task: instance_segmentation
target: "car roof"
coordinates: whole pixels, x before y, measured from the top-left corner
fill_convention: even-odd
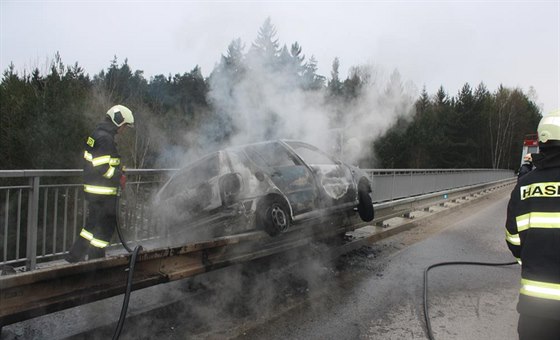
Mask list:
[[[298,143],[312,146],[315,148],[317,148],[306,142],[300,140],[286,139],[277,139],[273,140],[270,140],[244,144],[232,146],[222,149],[223,150],[233,150],[245,148],[251,146],[268,144],[272,143],[276,143],[284,145],[286,144],[293,143]]]

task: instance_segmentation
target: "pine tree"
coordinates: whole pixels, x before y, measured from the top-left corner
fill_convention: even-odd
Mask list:
[[[331,98],[340,98],[343,93],[343,85],[339,77],[339,71],[340,63],[338,58],[335,58],[332,63],[331,78],[327,84],[328,93]]]
[[[254,62],[264,67],[272,70],[276,70],[279,64],[278,58],[280,53],[278,40],[276,37],[276,29],[272,23],[270,17],[268,17],[260,28],[255,42],[253,43],[249,52],[249,57],[252,63]]]

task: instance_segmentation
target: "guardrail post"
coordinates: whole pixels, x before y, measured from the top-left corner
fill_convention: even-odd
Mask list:
[[[34,177],[30,178],[30,190],[28,198],[28,206],[27,229],[26,271],[34,270],[36,267],[37,243],[38,216],[39,200],[39,189],[40,179],[39,175]]]
[[[391,194],[391,200],[393,200],[395,195],[394,196],[395,192],[395,180],[396,174],[394,170],[393,173],[392,181]]]
[[[413,178],[414,173],[412,172],[410,172],[410,184],[408,194],[408,196],[412,195],[415,188],[414,187],[414,176]]]

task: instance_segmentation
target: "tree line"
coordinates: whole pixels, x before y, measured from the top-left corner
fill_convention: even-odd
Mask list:
[[[536,129],[541,116],[539,108],[522,90],[507,88],[501,85],[495,92],[490,92],[482,82],[474,90],[467,82],[455,97],[450,97],[441,86],[434,96],[430,96],[424,89],[415,103],[413,115],[409,117],[401,116],[385,134],[373,143],[381,167],[396,168],[489,168],[516,169],[520,166],[523,141],[528,134],[536,134]]]
[[[109,107],[117,103],[130,106],[138,122],[135,133],[122,136],[119,146],[125,164],[132,168],[164,168],[178,165],[176,156],[195,150],[202,152],[237,141],[240,134],[245,135],[255,127],[248,122],[258,121],[259,139],[284,137],[287,124],[282,108],[296,97],[301,99],[299,107],[326,110],[324,128],[332,129],[360,123],[352,113],[360,103],[369,103],[365,114],[376,115],[375,103],[392,101],[389,128],[372,134],[374,138],[360,140],[365,147],[356,161],[361,167],[397,168],[517,168],[524,135],[534,132],[541,116],[540,110],[528,94],[519,89],[502,86],[492,92],[481,83],[474,90],[468,83],[454,96],[450,96],[442,86],[435,94],[429,94],[424,87],[417,99],[405,100],[398,72],[393,73],[386,87],[378,84],[377,102],[364,101],[377,81],[375,73],[362,67],[352,67],[344,80],[339,75],[340,60],[334,59],[330,76],[319,75],[315,56],[307,58],[300,44],[280,45],[275,28],[268,18],[258,31],[257,37],[247,50],[241,39],[233,39],[208,77],[204,77],[199,66],[182,74],[154,76],[147,80],[141,70],[133,70],[126,59],[120,64],[116,56],[108,67],[91,77],[77,63],[66,66],[57,52],[45,73],[37,69],[19,74],[12,63],[3,73],[0,86],[0,169],[64,169],[81,167],[84,140]],[[273,94],[278,95],[280,103],[262,102]]]

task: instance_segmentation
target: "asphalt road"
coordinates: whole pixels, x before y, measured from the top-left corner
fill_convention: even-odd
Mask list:
[[[418,226],[409,231],[352,252],[333,262],[326,261],[320,256],[325,247],[318,245],[310,246],[305,253],[293,254],[288,258],[268,260],[249,266],[238,266],[221,270],[193,280],[184,280],[133,292],[121,339],[427,339],[422,308],[423,270],[429,265],[444,261],[509,262],[513,260],[505,244],[503,229],[508,189],[485,197],[446,216],[417,221]],[[429,272],[429,303],[432,328],[436,339],[515,339],[517,319],[515,308],[519,286],[519,267],[495,267],[460,266],[436,268]],[[1,339],[106,339],[112,336],[119,313],[122,296],[105,300],[4,327]]]
[[[344,278],[340,280],[339,289],[331,291],[327,294],[260,326],[244,332],[238,339],[426,339],[422,307],[423,271],[429,265],[446,261],[509,262],[514,261],[505,244],[503,227],[508,196],[505,190],[500,194],[492,195],[469,207],[461,209],[445,218],[425,222],[415,229],[378,243],[370,248],[371,254],[351,259],[344,270]],[[516,325],[518,317],[515,308],[519,286],[520,267],[516,266],[500,267],[455,266],[435,268],[429,272],[429,304],[432,328],[435,339],[517,339]]]

